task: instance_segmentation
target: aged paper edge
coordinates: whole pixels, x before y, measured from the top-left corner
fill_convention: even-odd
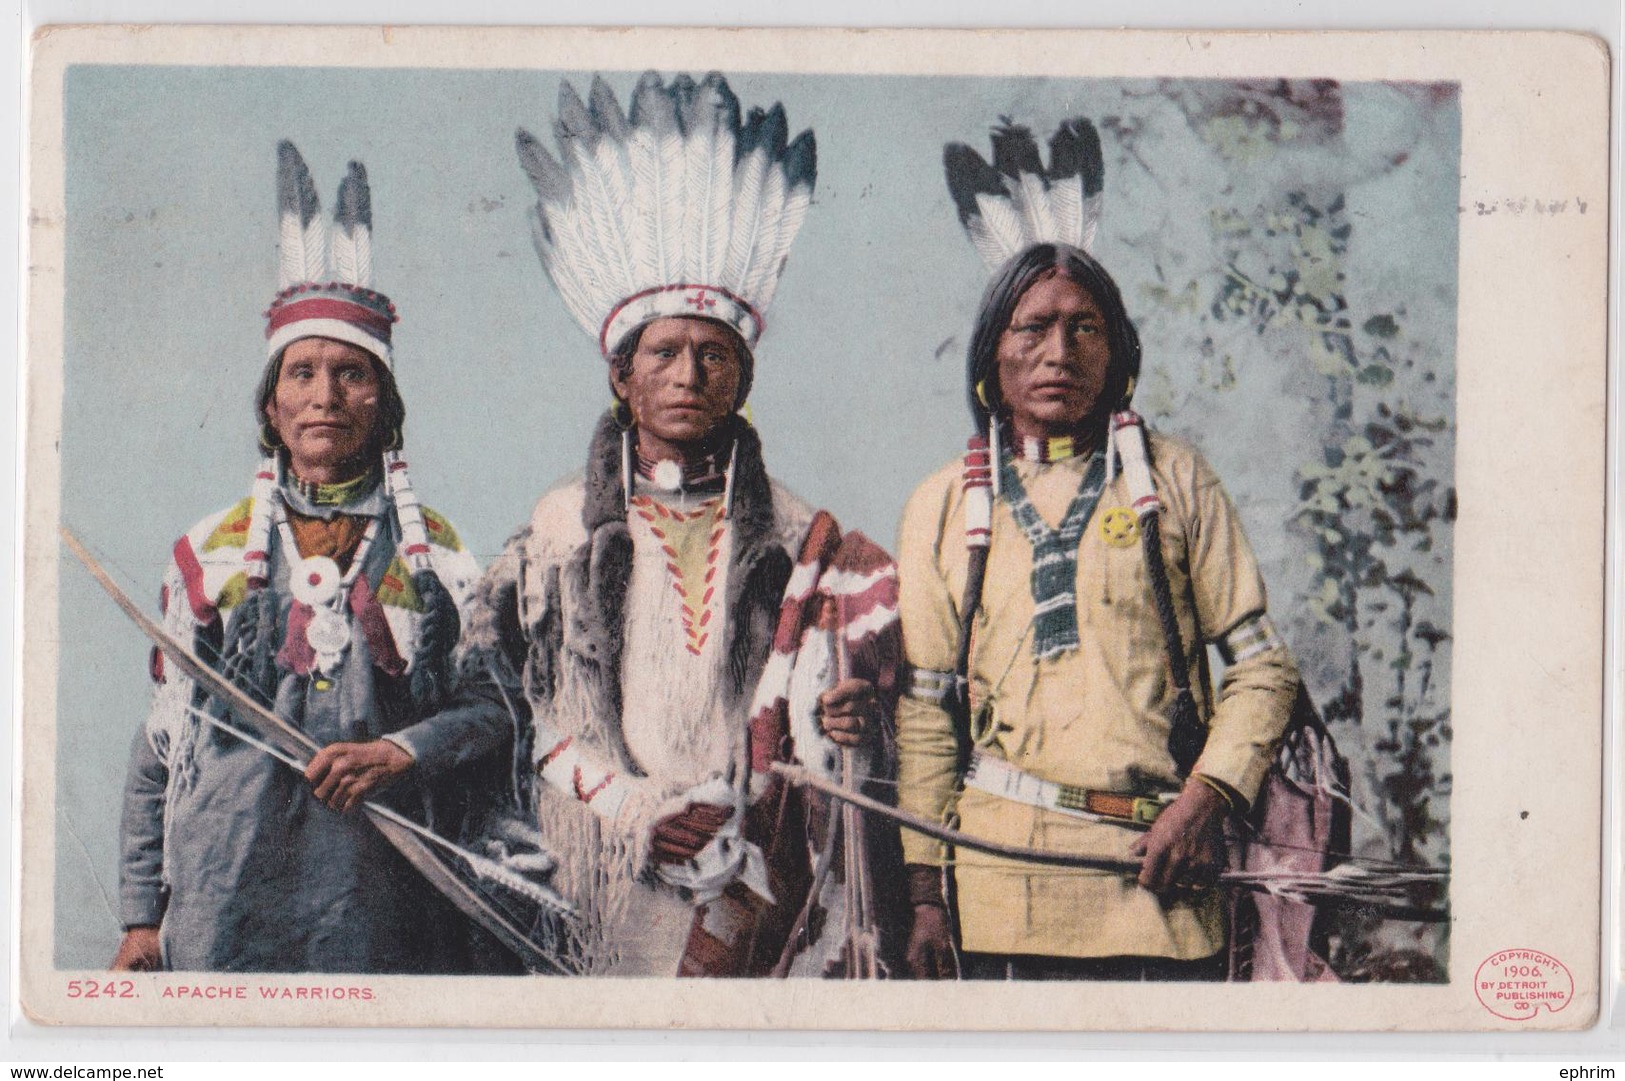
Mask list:
[[[870,1029],[1417,1030],[1583,1028],[1595,1023],[1599,977],[1604,432],[1608,147],[1606,48],[1585,35],[1529,33],[1180,33],[1160,31],[921,31],[455,28],[43,28],[32,55],[24,570],[24,663],[22,1001],[30,1018],[49,1024],[349,1025]],[[128,1006],[65,998],[66,981],[96,974],[53,970],[51,892],[60,453],[63,191],[61,75],[70,63],[641,70],[713,67],[722,37],[730,71],[1122,77],[1333,77],[1345,80],[1441,80],[1461,83],[1463,119],[1458,357],[1458,519],[1455,558],[1453,925],[1450,985],[957,985],[448,978],[140,978],[140,999]],[[1498,1021],[1478,1004],[1470,985],[1473,969],[1493,951],[1533,947],[1559,957],[1575,975],[1576,996],[1562,1011],[1522,1023]],[[240,1010],[160,1000],[162,986],[214,982],[329,989],[366,983],[378,996],[368,1003],[310,998]],[[1592,213],[1558,219],[1474,214],[1474,205],[1521,197],[1569,197],[1589,204]],[[1529,559],[1529,530],[1503,492],[1538,492],[1564,531],[1541,535],[1538,566]],[[1527,809],[1551,831],[1500,829]]]

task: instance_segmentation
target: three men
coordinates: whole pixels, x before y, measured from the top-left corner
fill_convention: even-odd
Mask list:
[[[114,968],[332,972],[426,972],[457,964],[445,955],[451,914],[423,880],[366,820],[348,812],[401,777],[430,777],[492,746],[453,726],[422,721],[445,697],[464,604],[479,570],[448,522],[416,501],[401,454],[405,410],[391,372],[394,304],[371,287],[371,209],[365,170],[351,162],[328,233],[306,165],[290,142],[279,145],[281,288],[267,314],[268,358],[256,401],[262,459],[250,497],[200,522],[176,543],[161,597],[166,629],[233,683],[321,746],[303,777],[213,722],[253,730],[154,651],[155,699],[148,721],[135,738],[125,796],[120,906],[126,929]]]
[[[918,488],[904,513],[900,540],[901,610],[913,688],[898,710],[900,806],[935,820],[954,813],[968,834],[1020,847],[1145,861],[1137,881],[1111,873],[1029,865],[942,846],[915,833],[904,838],[915,917],[908,955],[920,976],[952,975],[954,933],[942,869],[950,864],[964,975],[974,978],[1222,979],[1223,907],[1211,884],[1224,862],[1223,819],[1246,808],[1266,775],[1298,689],[1297,671],[1266,615],[1264,586],[1235,510],[1208,465],[1187,444],[1152,434],[1127,409],[1140,361],[1140,344],[1114,281],[1091,255],[1103,178],[1098,137],[1087,120],[1073,120],[1055,134],[1047,171],[1029,132],[1012,126],[995,131],[993,165],[963,145],[946,150],[948,182],[970,237],[993,272],[969,347],[969,399],[981,435],[965,465],[941,469]],[[1207,693],[1205,643],[1216,643],[1228,664],[1215,701]]]
[[[920,487],[903,515],[901,609],[913,690],[898,712],[899,804],[1006,845],[1145,859],[1140,878],[1027,866],[906,837],[907,881],[885,879],[883,831],[838,820],[772,771],[792,757],[851,783],[886,771],[898,656],[897,573],[885,555],[770,479],[756,431],[743,419],[763,317],[812,194],[816,156],[810,131],[789,142],[782,107],[741,114],[725,80],[640,79],[629,116],[599,80],[585,103],[562,87],[556,159],[522,131],[519,156],[537,191],[537,250],[568,309],[601,346],[614,403],[594,431],[584,476],[549,491],[469,599],[476,568],[444,520],[416,506],[398,457],[402,408],[389,371],[392,306],[353,273],[371,221],[358,165],[341,191],[332,283],[304,163],[284,143],[284,289],[270,312],[271,355],[259,401],[266,459],[251,499],[198,525],[177,546],[165,600],[169,629],[326,747],[301,779],[196,716],[220,708],[172,675],[136,748],[127,797],[123,966],[414,972],[433,968],[436,944],[422,933],[428,889],[364,823],[335,815],[403,776],[441,774],[505,742],[512,725],[541,843],[579,917],[561,925],[561,965],[588,974],[757,975],[838,968],[815,955],[820,925],[845,924],[844,971],[879,971],[853,944],[885,954],[890,900],[913,907],[907,964],[919,976],[952,975],[956,938],[968,977],[1221,978],[1222,907],[1208,885],[1223,862],[1222,823],[1257,794],[1297,691],[1297,672],[1266,617],[1263,585],[1233,507],[1200,455],[1128,414],[1140,343],[1112,278],[1090,254],[1100,191],[1099,142],[1085,120],[1062,127],[1047,171],[1024,130],[999,131],[993,167],[965,148],[949,148],[949,180],[968,231],[997,274],[984,299],[968,359],[972,409],[987,444]],[[1204,643],[1217,644],[1228,664],[1216,702],[1208,695]],[[458,694],[448,695],[448,660],[462,626]],[[824,878],[836,841],[859,855]]]

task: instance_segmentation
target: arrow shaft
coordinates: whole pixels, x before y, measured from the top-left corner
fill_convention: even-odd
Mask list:
[[[793,784],[805,786],[862,810],[888,818],[903,827],[961,848],[1030,864],[1106,871],[1127,875],[1137,874],[1142,864],[1137,860],[1045,851],[989,841],[892,806],[814,774],[803,767],[788,763],[773,763],[772,770]],[[1389,918],[1422,922],[1444,922],[1450,920],[1448,909],[1400,904],[1358,894],[1364,884],[1357,882],[1340,883],[1321,875],[1299,876],[1291,885],[1304,896],[1285,899],[1364,906],[1378,910]],[[1219,884],[1275,895],[1270,879],[1254,872],[1225,872],[1219,876]],[[1437,872],[1427,884],[1446,881],[1448,876]]]

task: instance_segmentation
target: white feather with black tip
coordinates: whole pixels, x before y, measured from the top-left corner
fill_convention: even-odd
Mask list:
[[[585,269],[588,260],[580,243],[567,234],[561,234],[557,228],[550,228],[539,208],[533,207],[530,214],[534,241],[539,255],[545,266],[550,267],[550,275],[567,309],[579,320],[592,318],[595,310],[591,299],[596,291],[593,280],[583,280],[591,274]]]
[[[327,265],[326,231],[315,186],[309,170],[296,147],[289,141],[283,140],[278,145],[279,261],[279,290],[299,284],[322,281],[326,277]]]
[[[984,264],[995,271],[1029,248],[1042,243],[1062,244],[1091,251],[1098,233],[1103,181],[1103,162],[1098,134],[1090,121],[1080,117],[1065,121],[1050,140],[1050,164],[1044,167],[1029,130],[1006,122],[994,130],[994,165],[965,144],[949,144],[944,151],[945,176],[962,224]]]
[[[710,152],[710,162],[704,166],[700,184],[695,189],[697,213],[705,220],[704,254],[699,269],[700,281],[720,280],[730,246],[734,220],[730,212],[735,196],[733,184],[734,168],[738,142],[738,121],[736,104],[733,116],[727,115],[725,106],[718,106],[713,117],[715,137]],[[731,99],[726,83],[719,80],[721,93]]]
[[[372,279],[371,232],[372,226],[370,190],[364,165],[351,160],[346,176],[340,186],[334,214],[334,231],[331,241],[332,267],[336,281],[370,288]]]
[[[1102,196],[1099,192],[1083,200],[1083,222],[1081,230],[1081,240],[1079,245],[1083,250],[1092,252],[1097,238],[1101,214]]]
[[[759,145],[748,152],[735,170],[732,227],[728,251],[721,278],[743,287],[743,277],[748,271],[761,233],[763,193],[767,180],[766,152]]]
[[[760,306],[764,307],[770,303],[786,265],[790,248],[796,234],[799,230],[811,203],[811,188],[799,184],[787,193],[781,218],[778,239],[761,290]]]
[[[577,189],[587,197],[595,231],[590,234],[597,249],[597,261],[613,288],[627,296],[636,290],[636,256],[641,245],[636,242],[630,224],[634,219],[631,209],[631,186],[625,148],[606,139],[600,139],[594,149],[578,151],[576,162],[583,169],[584,183]]]
[[[764,169],[759,204],[748,229],[749,243],[743,246],[744,262],[738,271],[736,279],[741,296],[760,298],[768,291],[767,282],[776,281],[778,269],[774,262],[778,241],[778,224],[784,213],[785,188],[782,170],[769,165]]]

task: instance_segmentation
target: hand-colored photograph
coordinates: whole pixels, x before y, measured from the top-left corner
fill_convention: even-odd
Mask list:
[[[302,987],[363,1012],[404,977],[487,977],[545,1000],[670,980],[898,987],[912,1002],[1052,980],[1098,998],[1109,983],[1423,985],[1468,1001],[1478,962],[1452,942],[1458,594],[1458,327],[1462,325],[1463,95],[1459,79],[782,72],[717,51],[705,64],[498,68],[77,62],[60,65],[60,398],[53,565],[50,778],[48,878],[49,967],[165,1016],[162,1001]],[[1575,218],[1574,194],[1526,192],[1529,217]]]

